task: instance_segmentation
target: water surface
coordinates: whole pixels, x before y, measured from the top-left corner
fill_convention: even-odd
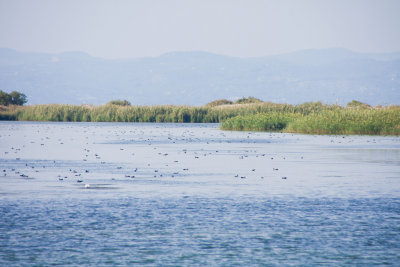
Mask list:
[[[214,124],[156,124],[0,122],[0,265],[165,265],[169,266],[192,265],[242,266],[247,265],[398,265],[400,252],[400,138],[367,136],[323,136],[221,131]]]

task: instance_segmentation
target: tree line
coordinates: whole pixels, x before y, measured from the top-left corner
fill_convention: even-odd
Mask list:
[[[17,91],[13,91],[10,93],[5,92],[1,90],[0,91],[0,105],[8,106],[9,105],[17,105],[21,106],[25,104],[27,102],[27,98],[25,94],[22,93]]]

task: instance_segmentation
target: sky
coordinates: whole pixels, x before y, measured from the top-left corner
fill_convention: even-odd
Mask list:
[[[111,59],[120,58],[154,57],[171,51],[191,51],[198,50],[238,57],[255,57],[287,53],[305,49],[344,48],[363,53],[387,53],[400,51],[400,0],[232,0],[158,0],[34,0],[0,0],[0,47],[29,52],[59,53],[69,51],[82,51],[94,56]]]

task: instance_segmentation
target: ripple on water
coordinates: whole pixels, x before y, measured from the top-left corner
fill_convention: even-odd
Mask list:
[[[0,262],[0,266],[41,265],[152,265],[187,266],[304,265],[396,265],[400,260],[400,186],[398,182],[400,157],[399,137],[369,137],[317,136],[219,131],[216,125],[176,125],[112,123],[107,124],[37,123],[0,122],[0,149],[0,171]],[[21,179],[21,175],[25,175],[36,179]]]
[[[163,264],[220,265],[228,260],[241,265],[246,264],[256,265],[266,263],[305,265],[318,263],[339,265],[354,263],[370,265],[380,264],[397,259],[400,241],[398,223],[400,219],[400,201],[396,199],[327,199],[318,200],[303,198],[281,199],[248,199],[172,198],[146,199],[133,197],[115,200],[22,201],[18,203],[2,203],[0,224],[2,233],[1,246],[3,256],[0,261],[1,265],[17,262],[21,264],[107,264],[113,257],[113,264]]]

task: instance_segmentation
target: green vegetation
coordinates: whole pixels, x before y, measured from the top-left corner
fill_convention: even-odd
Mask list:
[[[309,103],[296,106],[293,112],[262,113],[251,115],[234,117],[226,120],[221,124],[221,129],[228,130],[278,131],[295,133],[318,134],[347,134],[370,135],[400,135],[400,106],[381,107],[377,108],[369,107],[364,104],[355,107],[351,105],[345,108],[333,105],[329,106],[316,103]]]
[[[244,98],[246,97],[244,97],[239,99],[235,102],[225,99],[223,99],[215,100],[207,104],[206,107],[214,107],[223,105],[242,104],[248,104],[263,103],[263,101],[259,99],[252,97]]]
[[[129,101],[125,100],[114,100],[109,102],[108,101],[107,105],[111,105],[124,106],[131,106],[131,103]]]
[[[219,100],[215,100],[207,104],[206,107],[212,107],[224,105],[229,105],[233,104],[233,102],[229,100],[225,99],[221,99]]]
[[[354,110],[348,108],[335,111],[324,111],[320,113],[314,113],[299,118],[290,122],[285,130],[289,132],[313,134],[337,134],[380,135],[400,135],[400,107],[374,109],[374,108],[367,109],[362,107]]]
[[[110,104],[99,106],[89,106],[59,105],[53,104],[51,105],[39,105],[20,107],[13,106],[5,107],[4,105],[0,111],[0,119],[31,121],[55,121],[78,122],[168,122],[220,122],[220,116],[226,116],[224,112],[212,113],[209,108],[201,107],[175,106],[123,106]]]
[[[21,107],[13,106],[3,106],[0,110],[0,119],[7,120],[42,121],[70,121],[79,122],[83,121],[102,122],[167,122],[218,123],[235,116],[272,112],[275,111],[289,111],[293,112],[298,107],[285,104],[261,103],[257,104],[243,104],[225,105],[212,107],[174,106],[170,105],[154,106],[124,106],[112,104],[108,104],[99,106],[91,106],[85,105],[81,106],[73,105],[65,105],[57,104],[25,106]]]
[[[262,103],[263,101],[259,99],[252,97],[250,97],[246,98],[244,97],[240,99],[235,102],[237,104],[243,104],[258,103]]]
[[[233,103],[224,99],[214,101],[202,107],[165,105],[159,106],[131,106],[127,100],[116,100],[100,106],[76,105],[36,105],[30,106],[0,105],[0,120],[47,121],[88,122],[164,122],[193,123],[221,123],[221,129],[228,130],[263,131],[276,131],[313,134],[358,134],[381,135],[400,135],[400,106],[372,107],[358,101],[352,101],[345,107],[334,105],[326,105],[319,102],[311,102],[298,105],[280,104],[265,102],[249,97]]]
[[[349,108],[371,108],[371,106],[365,103],[359,102],[361,101],[353,100],[347,104],[346,107]]]
[[[27,99],[25,94],[15,91],[14,91],[10,93],[9,94],[1,90],[0,91],[0,105],[6,106],[11,105],[17,105],[21,106],[27,102]]]
[[[269,113],[260,113],[252,115],[241,115],[225,120],[220,128],[227,130],[257,131],[281,131],[285,129],[289,123],[302,116],[298,113],[287,113],[271,112]]]

